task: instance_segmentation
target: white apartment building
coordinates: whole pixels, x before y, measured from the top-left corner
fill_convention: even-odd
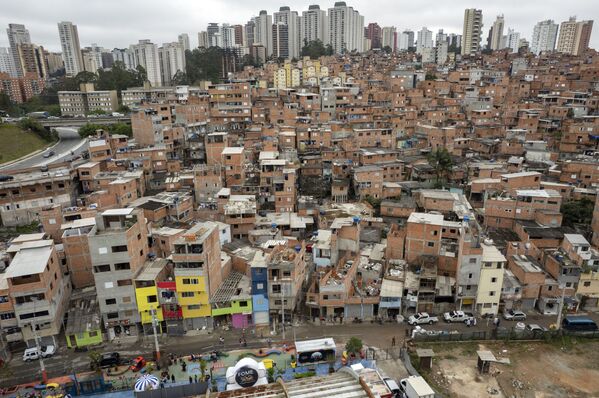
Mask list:
[[[512,52],[518,52],[520,40],[520,33],[516,31],[515,33],[513,29],[508,29],[508,32],[506,42],[506,47],[511,49]]]
[[[131,45],[129,48],[133,58],[133,67],[140,65],[146,70],[148,80],[152,86],[157,87],[162,86],[161,71],[160,61],[157,46],[147,39],[145,40],[139,40],[138,44]]]
[[[398,48],[400,51],[403,50],[407,50],[411,47],[414,47],[414,32],[409,30],[407,30],[402,32],[399,36],[398,41]]]
[[[555,47],[558,30],[558,25],[552,20],[544,20],[536,24],[533,31],[533,34],[530,51],[537,55],[545,51],[553,51]]]
[[[0,47],[0,72],[4,73],[8,73],[11,77],[15,77],[17,73],[14,63],[14,59],[11,52],[10,48]]]
[[[178,35],[178,42],[182,47],[184,51],[186,51],[191,50],[189,36],[187,33],[183,33]]]
[[[383,48],[387,46],[391,48],[394,51],[398,50],[397,49],[397,35],[396,28],[392,26],[390,27],[383,27],[382,30],[382,43],[381,43]]]
[[[501,296],[501,291],[503,284],[504,271],[507,260],[496,247],[491,240],[486,240],[481,243],[482,249],[482,261],[476,299],[476,310],[479,315],[484,315],[488,314],[497,315]]]
[[[287,42],[288,54],[287,58],[299,58],[301,46],[299,40],[299,17],[297,11],[291,11],[289,6],[280,7],[279,12],[275,12],[273,16],[273,24],[281,23],[287,25]]]
[[[472,8],[465,10],[464,14],[463,31],[461,49],[461,54],[464,55],[476,54],[480,49],[483,22],[482,21],[482,10]]]
[[[165,43],[158,50],[161,68],[161,77],[163,85],[167,86],[171,86],[171,80],[178,71],[185,72],[185,64],[184,49],[181,43],[177,42],[172,42],[170,43]]]
[[[307,11],[303,11],[300,20],[299,37],[300,35],[300,49],[306,43],[312,41],[320,40],[326,45],[328,40],[327,25],[327,18],[325,10],[321,10],[319,5],[310,5]]]
[[[328,31],[329,39],[327,44],[331,44],[334,52],[339,54],[353,51],[364,52],[364,17],[351,7],[348,7],[344,1],[339,1],[334,3],[334,7],[328,9]]]
[[[254,32],[254,44],[260,44],[265,47],[267,57],[272,55],[273,51],[272,30],[272,16],[267,14],[268,11],[262,10],[257,17],[254,18],[255,27]]]
[[[126,69],[133,69],[134,67],[134,62],[133,57],[131,52],[128,48],[124,49],[120,49],[116,48],[112,50],[112,54],[114,62],[122,62],[125,66]]]
[[[433,31],[429,30],[425,27],[423,27],[417,34],[417,51],[418,55],[423,53],[423,49],[428,48],[433,48],[432,32]]]
[[[71,22],[60,22],[58,25],[59,34],[62,50],[62,56],[64,61],[66,76],[71,77],[76,75],[80,72],[84,70],[84,64],[79,41],[77,26],[72,24]]]
[[[504,24],[504,15],[498,15],[491,28],[491,34],[489,44],[491,50],[498,50],[502,48],[502,43]]]
[[[10,49],[12,55],[14,68],[14,74],[10,77],[18,77],[22,76],[23,69],[20,62],[20,58],[18,52],[18,44],[31,44],[30,36],[29,32],[24,25],[20,24],[9,24],[7,31]]]
[[[207,31],[202,31],[198,33],[198,47],[202,47],[206,48],[209,47],[209,40]]]

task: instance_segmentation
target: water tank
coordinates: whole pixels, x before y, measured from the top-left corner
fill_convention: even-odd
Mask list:
[[[301,250],[301,246],[300,245],[296,245],[295,248],[295,250],[298,254]]]

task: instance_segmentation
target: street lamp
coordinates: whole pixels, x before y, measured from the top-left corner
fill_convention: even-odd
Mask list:
[[[157,320],[154,307],[150,309],[150,310],[152,318],[152,324],[154,340],[156,361],[160,360],[160,352],[158,339],[157,334],[157,327],[156,329],[157,324]]]
[[[39,359],[40,367],[42,377],[42,381],[45,385],[48,379],[43,358],[36,327],[34,326],[34,322],[36,315],[36,311],[35,304],[38,299],[37,297],[30,297],[33,304],[33,319],[30,325],[33,333],[37,351]]]

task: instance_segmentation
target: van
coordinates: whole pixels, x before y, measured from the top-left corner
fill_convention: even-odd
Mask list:
[[[399,386],[396,381],[388,377],[384,377],[383,380],[386,385],[391,392],[392,392],[395,397],[399,397],[401,393],[400,387]]]
[[[54,345],[50,345],[46,346],[42,346],[40,351],[37,347],[28,348],[24,351],[23,356],[23,361],[28,362],[34,360],[39,359],[41,352],[41,357],[44,358],[51,357],[55,353],[56,349]]]
[[[597,331],[598,327],[596,323],[591,319],[587,317],[581,316],[566,316],[562,322],[563,329],[573,331]]]

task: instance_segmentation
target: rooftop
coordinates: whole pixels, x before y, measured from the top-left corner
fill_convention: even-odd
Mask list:
[[[21,248],[12,261],[6,272],[7,278],[13,278],[30,275],[39,274],[43,272],[52,254],[53,248],[50,244],[46,246],[25,248],[21,246]]]

